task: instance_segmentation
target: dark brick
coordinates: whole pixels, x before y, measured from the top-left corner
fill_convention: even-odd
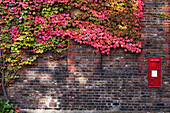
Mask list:
[[[142,36],[143,48],[142,53],[136,54],[128,52],[124,53],[123,49],[111,50],[111,54],[109,56],[105,55],[101,55],[99,51],[87,45],[81,45],[73,41],[70,42],[70,49],[60,54],[57,54],[49,52],[42,54],[37,61],[37,66],[30,66],[24,67],[29,71],[20,70],[21,79],[17,81],[14,85],[8,88],[8,92],[10,97],[11,102],[23,109],[45,109],[68,110],[111,110],[115,108],[132,112],[139,111],[143,112],[148,111],[170,111],[169,89],[170,85],[170,37],[168,29],[169,29],[169,20],[162,18],[153,17],[145,12],[156,12],[165,13],[166,7],[169,7],[169,2],[166,0],[143,0],[145,4],[143,21],[142,26]],[[163,72],[162,79],[162,88],[147,88],[147,58],[152,56],[158,56],[163,58],[162,67]],[[66,54],[63,58],[58,60],[51,60],[48,56],[56,57],[62,54]],[[0,88],[0,97],[3,94]]]

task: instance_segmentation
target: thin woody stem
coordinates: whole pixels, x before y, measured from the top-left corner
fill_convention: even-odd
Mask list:
[[[8,101],[9,100],[7,94],[6,89],[4,84],[5,74],[5,70],[3,68],[2,74],[2,78],[1,82],[2,84],[2,88],[4,95],[5,100]],[[3,57],[3,67],[5,67],[5,59]],[[4,55],[2,51],[2,57]]]

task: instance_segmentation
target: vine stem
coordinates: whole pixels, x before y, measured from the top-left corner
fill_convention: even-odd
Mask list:
[[[3,68],[2,74],[2,78],[1,82],[2,84],[2,88],[5,100],[8,101],[9,99],[8,98],[6,89],[4,84],[5,74],[5,70]],[[5,59],[2,57],[3,59],[3,67],[5,67]],[[2,51],[2,56],[4,55]]]

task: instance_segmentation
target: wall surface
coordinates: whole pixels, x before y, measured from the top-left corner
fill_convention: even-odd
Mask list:
[[[142,36],[143,48],[142,53],[136,54],[125,52],[122,49],[112,50],[110,55],[101,55],[99,51],[87,45],[81,45],[73,41],[70,42],[70,49],[62,53],[63,57],[62,59],[57,60],[58,54],[48,52],[42,55],[37,61],[37,66],[28,66],[19,71],[22,78],[17,81],[13,86],[8,88],[8,92],[11,100],[14,104],[18,105],[20,109],[44,109],[67,110],[118,110],[135,111],[133,110],[142,111],[170,111],[170,32],[169,28],[170,20],[163,18],[154,17],[146,13],[148,12],[168,14],[170,9],[170,2],[167,0],[145,0],[144,3],[145,4],[142,28]],[[147,83],[147,61],[148,57],[152,57],[155,56],[162,57],[162,88],[148,88]]]

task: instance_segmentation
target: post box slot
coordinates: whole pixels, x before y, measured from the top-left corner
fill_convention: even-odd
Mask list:
[[[161,60],[157,59],[150,59],[151,62],[159,62]]]

